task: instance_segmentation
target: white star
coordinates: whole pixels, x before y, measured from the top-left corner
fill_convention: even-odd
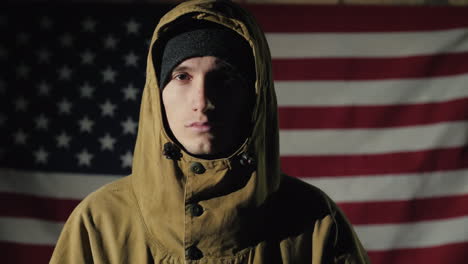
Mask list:
[[[134,87],[132,83],[130,83],[127,87],[122,90],[122,91],[124,94],[124,99],[127,100],[136,100],[137,98],[137,93],[140,91]]]
[[[41,130],[46,130],[48,129],[48,125],[49,121],[45,116],[46,115],[42,114],[35,119],[36,125],[36,129]]]
[[[69,147],[69,143],[71,139],[70,135],[69,137],[65,132],[62,132],[59,136],[58,135],[56,139],[57,141],[57,147],[63,148],[67,148]]]
[[[42,48],[42,49],[38,51],[37,55],[38,55],[39,62],[43,63],[47,63],[50,62],[50,58],[51,56],[50,52],[46,49]]]
[[[45,151],[44,148],[41,147],[36,151],[34,153],[36,161],[36,163],[40,163],[43,164],[47,163],[48,156],[48,152]]]
[[[19,32],[17,36],[17,40],[18,44],[24,45],[28,43],[30,38],[30,37],[27,33],[23,32]]]
[[[137,66],[137,61],[139,58],[133,51],[129,53],[124,57],[125,61],[125,64],[128,66]]]
[[[71,112],[72,103],[70,102],[65,98],[64,98],[57,104],[59,111],[59,113],[62,114],[70,114]]]
[[[115,80],[116,71],[114,71],[109,65],[102,73],[103,77],[103,81],[106,82],[114,82]]]
[[[86,81],[80,88],[80,96],[83,98],[87,98],[91,99],[93,95],[94,89],[94,87],[90,86]]]
[[[107,133],[105,136],[100,138],[99,140],[101,144],[101,150],[107,150],[105,149],[112,151],[114,148],[114,144],[116,140]]]
[[[118,40],[111,35],[109,35],[104,41],[104,46],[109,49],[115,49],[117,44],[117,42]]]
[[[51,89],[49,85],[44,81],[43,81],[39,84],[38,89],[39,87],[39,95],[47,96],[50,95],[50,89]]]
[[[80,165],[89,167],[91,165],[91,161],[93,157],[93,155],[89,153],[86,149],[83,149],[80,153],[76,155],[78,159],[78,164]]]
[[[88,50],[87,50],[81,54],[82,65],[83,64],[93,64],[95,56],[93,53]]]
[[[60,37],[60,44],[64,47],[71,47],[69,46],[73,45],[73,38],[71,34],[70,33],[66,33]]]
[[[28,102],[23,98],[25,97],[19,97],[15,102],[15,107],[16,111],[24,111],[22,112],[26,111],[28,104]]]
[[[43,29],[47,30],[51,29],[53,23],[51,19],[48,17],[47,16],[43,16],[40,21],[40,27]]]
[[[116,105],[111,103],[108,99],[106,102],[100,105],[101,111],[102,116],[114,116],[114,112],[116,107]]]
[[[18,130],[14,135],[14,139],[16,144],[20,144],[22,145],[26,144],[26,139],[27,141],[28,135],[22,130]]]
[[[132,19],[130,20],[126,23],[127,31],[128,34],[137,34],[139,30],[140,24],[135,21],[135,20]]]
[[[94,21],[91,17],[87,17],[82,23],[83,30],[89,32],[93,32],[95,31],[96,21]]]
[[[64,80],[68,80],[70,79],[72,74],[72,70],[66,65],[64,65],[59,71],[59,79]]]
[[[18,65],[17,70],[17,75],[18,77],[23,79],[28,77],[30,70],[28,66],[23,63],[22,63]]]
[[[121,124],[123,128],[123,134],[136,134],[136,129],[138,124],[134,121],[133,121],[131,117],[128,117],[126,121],[122,122],[121,123]]]
[[[125,154],[120,156],[120,158],[122,162],[122,168],[129,167],[131,168],[132,166],[133,155],[132,154],[130,151],[127,151]]]
[[[79,124],[81,132],[86,132],[91,133],[94,122],[87,117],[85,116],[84,118],[79,121]]]

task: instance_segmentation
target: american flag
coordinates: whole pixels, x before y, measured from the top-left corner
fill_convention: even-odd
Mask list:
[[[272,52],[275,83],[279,105],[282,170],[321,188],[341,206],[353,224],[374,264],[407,263],[466,263],[468,253],[468,7],[313,6],[295,5],[248,5],[264,29]],[[0,255],[5,263],[47,263],[64,222],[73,208],[89,193],[106,183],[129,174],[138,121],[139,102],[144,84],[147,51],[150,37],[158,20],[170,7],[165,5],[86,4],[56,5],[10,5],[0,10],[0,28],[3,39],[0,45],[0,198]]]

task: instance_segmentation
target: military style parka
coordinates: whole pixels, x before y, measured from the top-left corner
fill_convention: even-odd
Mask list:
[[[280,173],[277,110],[276,96],[274,90],[269,49],[263,33],[250,14],[229,1],[197,0],[182,3],[163,17],[154,31],[147,60],[146,81],[141,104],[139,126],[131,175],[101,188],[88,196],[74,210],[63,229],[50,262],[71,264],[86,263],[107,264],[138,263],[160,263],[169,264],[190,263],[223,264],[326,263],[368,263],[367,256],[352,228],[337,206],[320,190],[303,182]],[[228,28],[244,37],[251,46],[255,61],[256,74],[255,91],[256,101],[252,117],[253,126],[251,134],[237,151],[228,157],[212,160],[197,158],[184,151],[170,137],[162,117],[161,92],[158,86],[157,73],[154,66],[155,55],[162,45],[160,39],[169,28],[177,26],[181,17],[212,21]]]

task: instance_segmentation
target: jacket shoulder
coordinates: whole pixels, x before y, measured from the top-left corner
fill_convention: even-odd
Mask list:
[[[107,260],[123,254],[121,249],[125,246],[126,241],[145,241],[144,236],[144,231],[140,222],[136,201],[134,198],[133,191],[129,177],[125,177],[105,185],[87,196],[73,211],[65,224],[55,248],[50,263],[92,263],[96,260]],[[133,237],[139,238],[134,240]]]

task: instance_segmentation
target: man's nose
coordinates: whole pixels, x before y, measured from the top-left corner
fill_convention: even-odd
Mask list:
[[[195,83],[194,92],[192,106],[192,111],[197,111],[206,112],[210,110],[213,110],[215,107],[210,97],[209,92],[208,81],[207,83],[206,78],[201,78]]]

